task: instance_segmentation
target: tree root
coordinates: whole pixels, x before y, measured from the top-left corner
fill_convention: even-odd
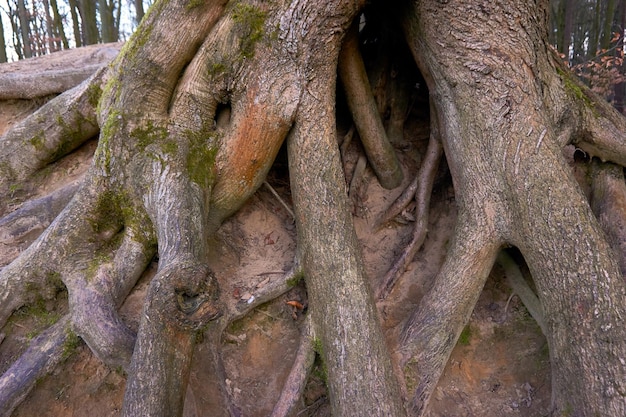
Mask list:
[[[330,88],[324,80],[334,77],[334,68],[327,68],[324,60],[318,68],[322,71],[307,85],[307,92],[302,99],[300,112],[288,141],[288,160],[298,232],[298,246],[305,272],[310,304],[316,306],[311,313],[315,329],[321,340],[323,360],[328,364],[332,414],[345,416],[376,415],[391,415],[400,416],[404,414],[393,370],[381,331],[372,297],[362,269],[356,236],[349,210],[344,177],[336,141],[334,113],[334,88]],[[335,255],[338,252],[344,253],[339,262]],[[315,200],[320,204],[311,207],[310,202]],[[372,404],[380,406],[376,411],[371,408]],[[358,380],[354,380],[354,375],[362,375]],[[345,389],[348,383],[351,389]]]
[[[301,398],[307,381],[314,364],[316,353],[314,349],[311,321],[310,316],[306,316],[306,321],[303,327],[300,343],[293,366],[285,383],[279,399],[272,412],[271,417],[286,417],[291,415]]]
[[[72,151],[98,133],[99,127],[96,118],[96,105],[100,96],[100,90],[104,73],[103,69],[76,87],[64,93],[50,101],[37,111],[9,130],[0,139],[0,145],[4,151],[0,154],[0,193],[4,193],[13,184],[22,182],[47,165]]]
[[[548,330],[544,313],[540,302],[538,298],[526,282],[519,268],[513,259],[505,251],[501,251],[498,256],[497,262],[504,270],[506,278],[506,282],[516,295],[517,294],[528,311],[535,320],[541,329],[544,335],[548,335]]]
[[[56,52],[53,57],[45,56],[3,64],[0,70],[0,100],[23,99],[30,99],[63,93],[75,87],[110,62],[117,54],[124,43],[117,43],[97,44]],[[56,68],[51,69],[55,62],[57,63]],[[63,62],[62,68],[58,63]]]
[[[421,247],[427,235],[429,216],[430,199],[437,170],[443,150],[439,137],[438,123],[436,114],[431,105],[431,134],[425,158],[415,179],[403,194],[387,209],[380,220],[391,219],[404,209],[407,197],[415,185],[418,190],[415,194],[416,208],[416,222],[412,239],[399,258],[385,275],[378,288],[377,297],[380,301],[387,296],[400,276],[406,269]]]
[[[358,132],[369,160],[380,183],[384,188],[391,189],[400,185],[403,178],[403,173],[394,150],[387,137],[371,90],[363,62],[359,51],[358,38],[358,23],[357,21],[349,31],[344,42],[339,59],[339,74],[345,89],[348,103]]]
[[[407,379],[415,381],[416,389],[411,406],[413,415],[421,415],[427,406],[436,385],[460,334],[467,322],[476,303],[494,262],[500,246],[497,240],[488,235],[475,233],[481,228],[461,217],[458,221],[457,231],[444,263],[431,288],[421,301],[417,310],[405,324],[400,342],[400,347],[397,353],[399,364]]]
[[[13,411],[25,398],[41,378],[49,374],[69,354],[67,343],[69,337],[70,325],[69,317],[65,316],[45,331],[33,339],[25,352],[0,378],[0,417],[9,417]]]
[[[592,162],[592,193],[590,202],[592,209],[607,237],[608,241],[616,255],[619,261],[621,274],[626,278],[626,185],[622,166],[609,163],[603,163],[595,159]]]
[[[2,254],[0,258],[0,265],[4,265],[10,263],[17,254],[3,248],[13,248],[21,246],[26,243],[30,244],[37,236],[47,228],[69,202],[79,187],[79,180],[48,195],[35,200],[28,201],[17,210],[0,219],[0,247],[3,247]]]

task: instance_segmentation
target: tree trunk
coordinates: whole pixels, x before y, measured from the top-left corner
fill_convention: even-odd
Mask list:
[[[61,38],[56,40],[56,50],[67,49],[69,48],[68,40],[64,30],[63,20],[60,15],[58,9],[57,0],[50,0],[50,4],[52,8],[53,14],[53,23],[54,33],[56,37]]]
[[[626,370],[626,331],[617,318],[626,316],[626,286],[598,223],[563,160],[560,149],[570,138],[556,123],[573,110],[563,98],[574,95],[568,76],[558,77],[560,70],[547,45],[547,1],[540,7],[521,1],[485,5],[472,1],[448,2],[422,1],[406,14],[405,25],[407,39],[427,81],[439,114],[445,152],[453,177],[460,213],[454,243],[433,288],[406,329],[405,339],[411,347],[404,350],[404,364],[409,363],[410,352],[416,356],[419,380],[415,405],[419,411],[425,406],[448,356],[469,316],[499,246],[511,243],[520,249],[530,267],[546,317],[553,376],[553,402],[558,413],[587,416],[626,414],[625,392]],[[469,301],[458,303],[459,296]]]
[[[6,42],[4,32],[4,26],[1,15],[0,18],[0,63],[7,63]]]
[[[82,40],[82,36],[80,28],[80,25],[77,0],[68,0],[68,2],[72,19],[72,23],[74,38],[77,47],[81,47],[83,44]]]
[[[134,0],[135,12],[135,21],[137,25],[141,22],[144,16],[143,0]]]
[[[18,9],[17,9],[19,20],[20,34],[22,41],[23,51],[23,55],[25,58],[29,58],[33,56],[31,38],[29,17],[29,13],[25,6],[24,0],[18,0]]]
[[[97,23],[96,6],[94,1],[90,0],[78,0],[78,9],[80,13],[82,32],[82,45],[89,45],[98,43],[99,39],[99,35]]]
[[[106,43],[111,42],[117,41],[115,26],[115,20],[113,14],[113,4],[106,0],[99,0],[98,4],[99,6],[100,23],[101,33],[102,42]]]

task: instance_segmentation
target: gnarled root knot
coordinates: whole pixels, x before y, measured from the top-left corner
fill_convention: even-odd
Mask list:
[[[207,265],[195,263],[175,263],[165,266],[152,281],[147,297],[152,307],[158,307],[150,310],[160,316],[159,319],[170,323],[184,331],[198,331],[210,322],[223,314],[218,306],[219,287],[216,279]]]

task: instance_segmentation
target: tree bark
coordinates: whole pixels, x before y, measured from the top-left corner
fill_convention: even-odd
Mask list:
[[[615,321],[626,314],[624,302],[626,289],[617,264],[593,214],[563,160],[560,149],[571,137],[559,131],[552,121],[561,119],[567,110],[558,95],[567,96],[567,85],[559,78],[546,39],[547,1],[538,8],[523,1],[484,5],[472,1],[447,3],[422,1],[406,14],[405,27],[407,38],[438,106],[442,127],[444,148],[453,177],[460,213],[454,245],[431,291],[422,302],[420,311],[407,328],[406,339],[418,343],[409,349],[416,354],[418,371],[417,410],[424,408],[447,358],[472,308],[475,299],[498,248],[505,243],[518,246],[529,266],[546,316],[553,375],[553,398],[555,411],[577,415],[621,415],[626,413],[625,391],[626,367],[623,355],[626,350],[626,330]],[[432,330],[422,324],[442,309],[439,298],[462,278],[465,282],[457,294],[472,297],[468,302],[452,306]],[[468,263],[463,272],[454,267],[471,253],[476,253]],[[480,272],[472,268],[482,258]]]
[[[29,13],[26,8],[24,0],[18,0],[18,9],[17,9],[19,20],[20,34],[22,41],[22,45],[23,49],[22,53],[25,58],[29,58],[33,56],[30,28],[29,17]]]
[[[2,17],[0,15],[0,63],[6,63],[7,61],[6,42],[4,32],[4,24],[2,20]]]

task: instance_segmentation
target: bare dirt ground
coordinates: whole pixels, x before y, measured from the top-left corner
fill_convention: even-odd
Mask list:
[[[550,397],[550,375],[547,345],[539,329],[519,300],[505,284],[500,270],[494,268],[467,327],[454,351],[433,399],[430,410],[431,417],[494,416],[548,416]],[[295,300],[306,303],[306,289],[300,285],[283,296],[259,308],[230,327],[221,342],[228,390],[244,416],[268,416],[287,376],[299,341],[302,314],[296,315],[286,301]],[[294,220],[267,188],[262,187],[238,213],[224,224],[213,244],[212,265],[225,293],[236,300],[245,298],[250,291],[288,270],[292,262],[296,245]],[[84,344],[79,341],[73,352],[49,377],[43,379],[13,415],[17,417],[80,416],[101,417],[120,415],[126,377],[121,372],[107,368],[95,358]],[[399,329],[427,289],[443,261],[456,218],[453,190],[447,168],[442,166],[432,199],[429,235],[423,247],[386,300],[379,305],[381,320],[392,349]],[[401,188],[390,191],[381,189],[371,171],[366,170],[360,185],[352,190],[355,226],[362,245],[366,270],[374,286],[409,242],[413,228],[411,209],[379,231],[371,230],[375,219],[401,193]],[[0,330],[0,371],[4,372],[35,334],[67,310],[66,295],[62,292],[53,300],[19,311],[5,328]],[[186,417],[227,415],[214,399],[219,394],[206,339],[197,346],[185,413]],[[11,211],[34,195],[43,195],[78,178],[85,172],[96,143],[92,141],[75,154],[62,160],[35,184],[16,184],[10,199],[2,205]],[[426,121],[406,125],[407,145],[398,150],[405,169],[407,185],[419,166],[419,156],[426,147],[428,135]],[[318,366],[311,377],[298,416],[329,416],[325,385]],[[33,111],[41,102],[15,100],[0,102],[0,133]],[[136,328],[145,289],[156,268],[154,261],[122,308],[123,317]],[[280,155],[268,181],[289,204],[289,189],[285,160]],[[30,243],[42,230],[34,230],[19,248],[0,246],[0,267],[6,264]],[[348,160],[354,161],[360,148],[353,143]]]

